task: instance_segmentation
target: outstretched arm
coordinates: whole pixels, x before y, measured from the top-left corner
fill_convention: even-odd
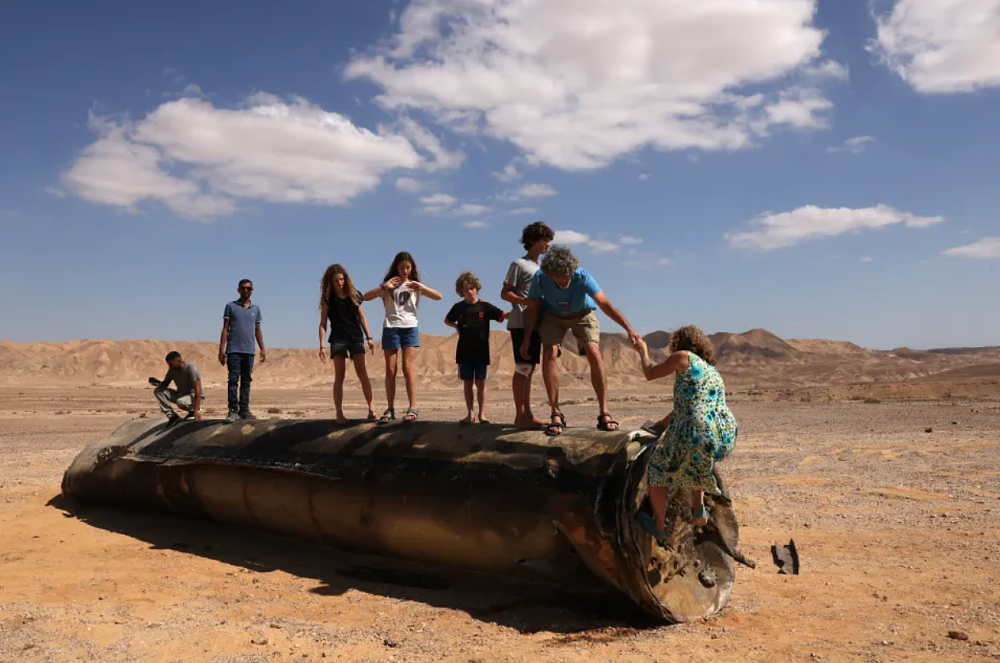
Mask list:
[[[647,381],[658,379],[666,376],[677,371],[681,371],[686,370],[689,365],[688,351],[680,351],[672,353],[660,364],[654,364],[649,355],[648,347],[644,341],[640,338],[635,346],[640,355],[642,371]]]
[[[593,299],[604,313],[627,332],[630,342],[635,346],[640,337],[630,324],[623,314],[615,307],[611,303],[604,292],[602,291],[592,295]]]
[[[368,291],[363,294],[363,301],[372,301],[381,297],[386,290],[387,286],[384,283]]]
[[[414,281],[410,281],[411,287],[430,299],[438,301],[444,297],[439,292],[421,283]]]

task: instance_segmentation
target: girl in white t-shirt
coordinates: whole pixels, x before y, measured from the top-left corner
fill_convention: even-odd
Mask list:
[[[402,351],[402,367],[409,406],[403,421],[410,422],[417,420],[420,411],[415,409],[416,401],[414,369],[413,365],[416,349],[419,345],[417,311],[421,297],[426,296],[433,300],[441,300],[443,296],[439,292],[420,283],[419,275],[416,264],[411,254],[404,251],[396,255],[381,285],[365,293],[364,300],[370,301],[380,297],[385,307],[385,315],[382,334],[382,347],[385,359],[385,388],[389,407],[381,416],[379,422],[385,423],[395,418],[394,408],[397,368],[397,354]]]

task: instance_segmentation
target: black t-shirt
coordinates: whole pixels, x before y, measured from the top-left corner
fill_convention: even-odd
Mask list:
[[[449,312],[446,319],[459,327],[459,339],[456,352],[456,363],[461,364],[490,364],[490,357],[489,338],[491,321],[501,322],[506,315],[503,311],[489,303],[481,300],[473,304],[469,304],[463,300],[455,304]]]
[[[330,329],[329,342],[343,341],[357,343],[364,343],[365,335],[360,321],[359,308],[361,303],[360,298],[353,300],[348,297],[342,298],[332,295],[327,298],[328,318]]]

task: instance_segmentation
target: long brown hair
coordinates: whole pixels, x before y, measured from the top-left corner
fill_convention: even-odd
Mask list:
[[[396,254],[389,269],[382,282],[386,282],[393,278],[398,276],[398,267],[401,262],[409,262],[412,268],[409,279],[414,281],[421,282],[416,262],[413,257],[409,252],[403,251]]]
[[[353,283],[346,269],[341,264],[332,264],[326,270],[321,280],[321,289],[320,306],[326,304],[329,298],[334,295],[334,287],[333,282],[336,275],[342,274],[344,277],[344,290],[348,298],[352,301],[356,303],[360,300],[360,296]]]
[[[671,335],[668,348],[670,353],[684,350],[695,354],[707,363],[714,366],[716,362],[715,352],[712,343],[699,327],[692,325],[688,325],[675,330]]]

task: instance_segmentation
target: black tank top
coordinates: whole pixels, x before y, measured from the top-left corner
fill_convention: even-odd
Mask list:
[[[358,342],[364,342],[365,337],[360,320],[359,311],[360,302],[345,298],[340,298],[332,294],[327,300],[328,320],[330,327],[329,341],[331,344],[337,341]]]

